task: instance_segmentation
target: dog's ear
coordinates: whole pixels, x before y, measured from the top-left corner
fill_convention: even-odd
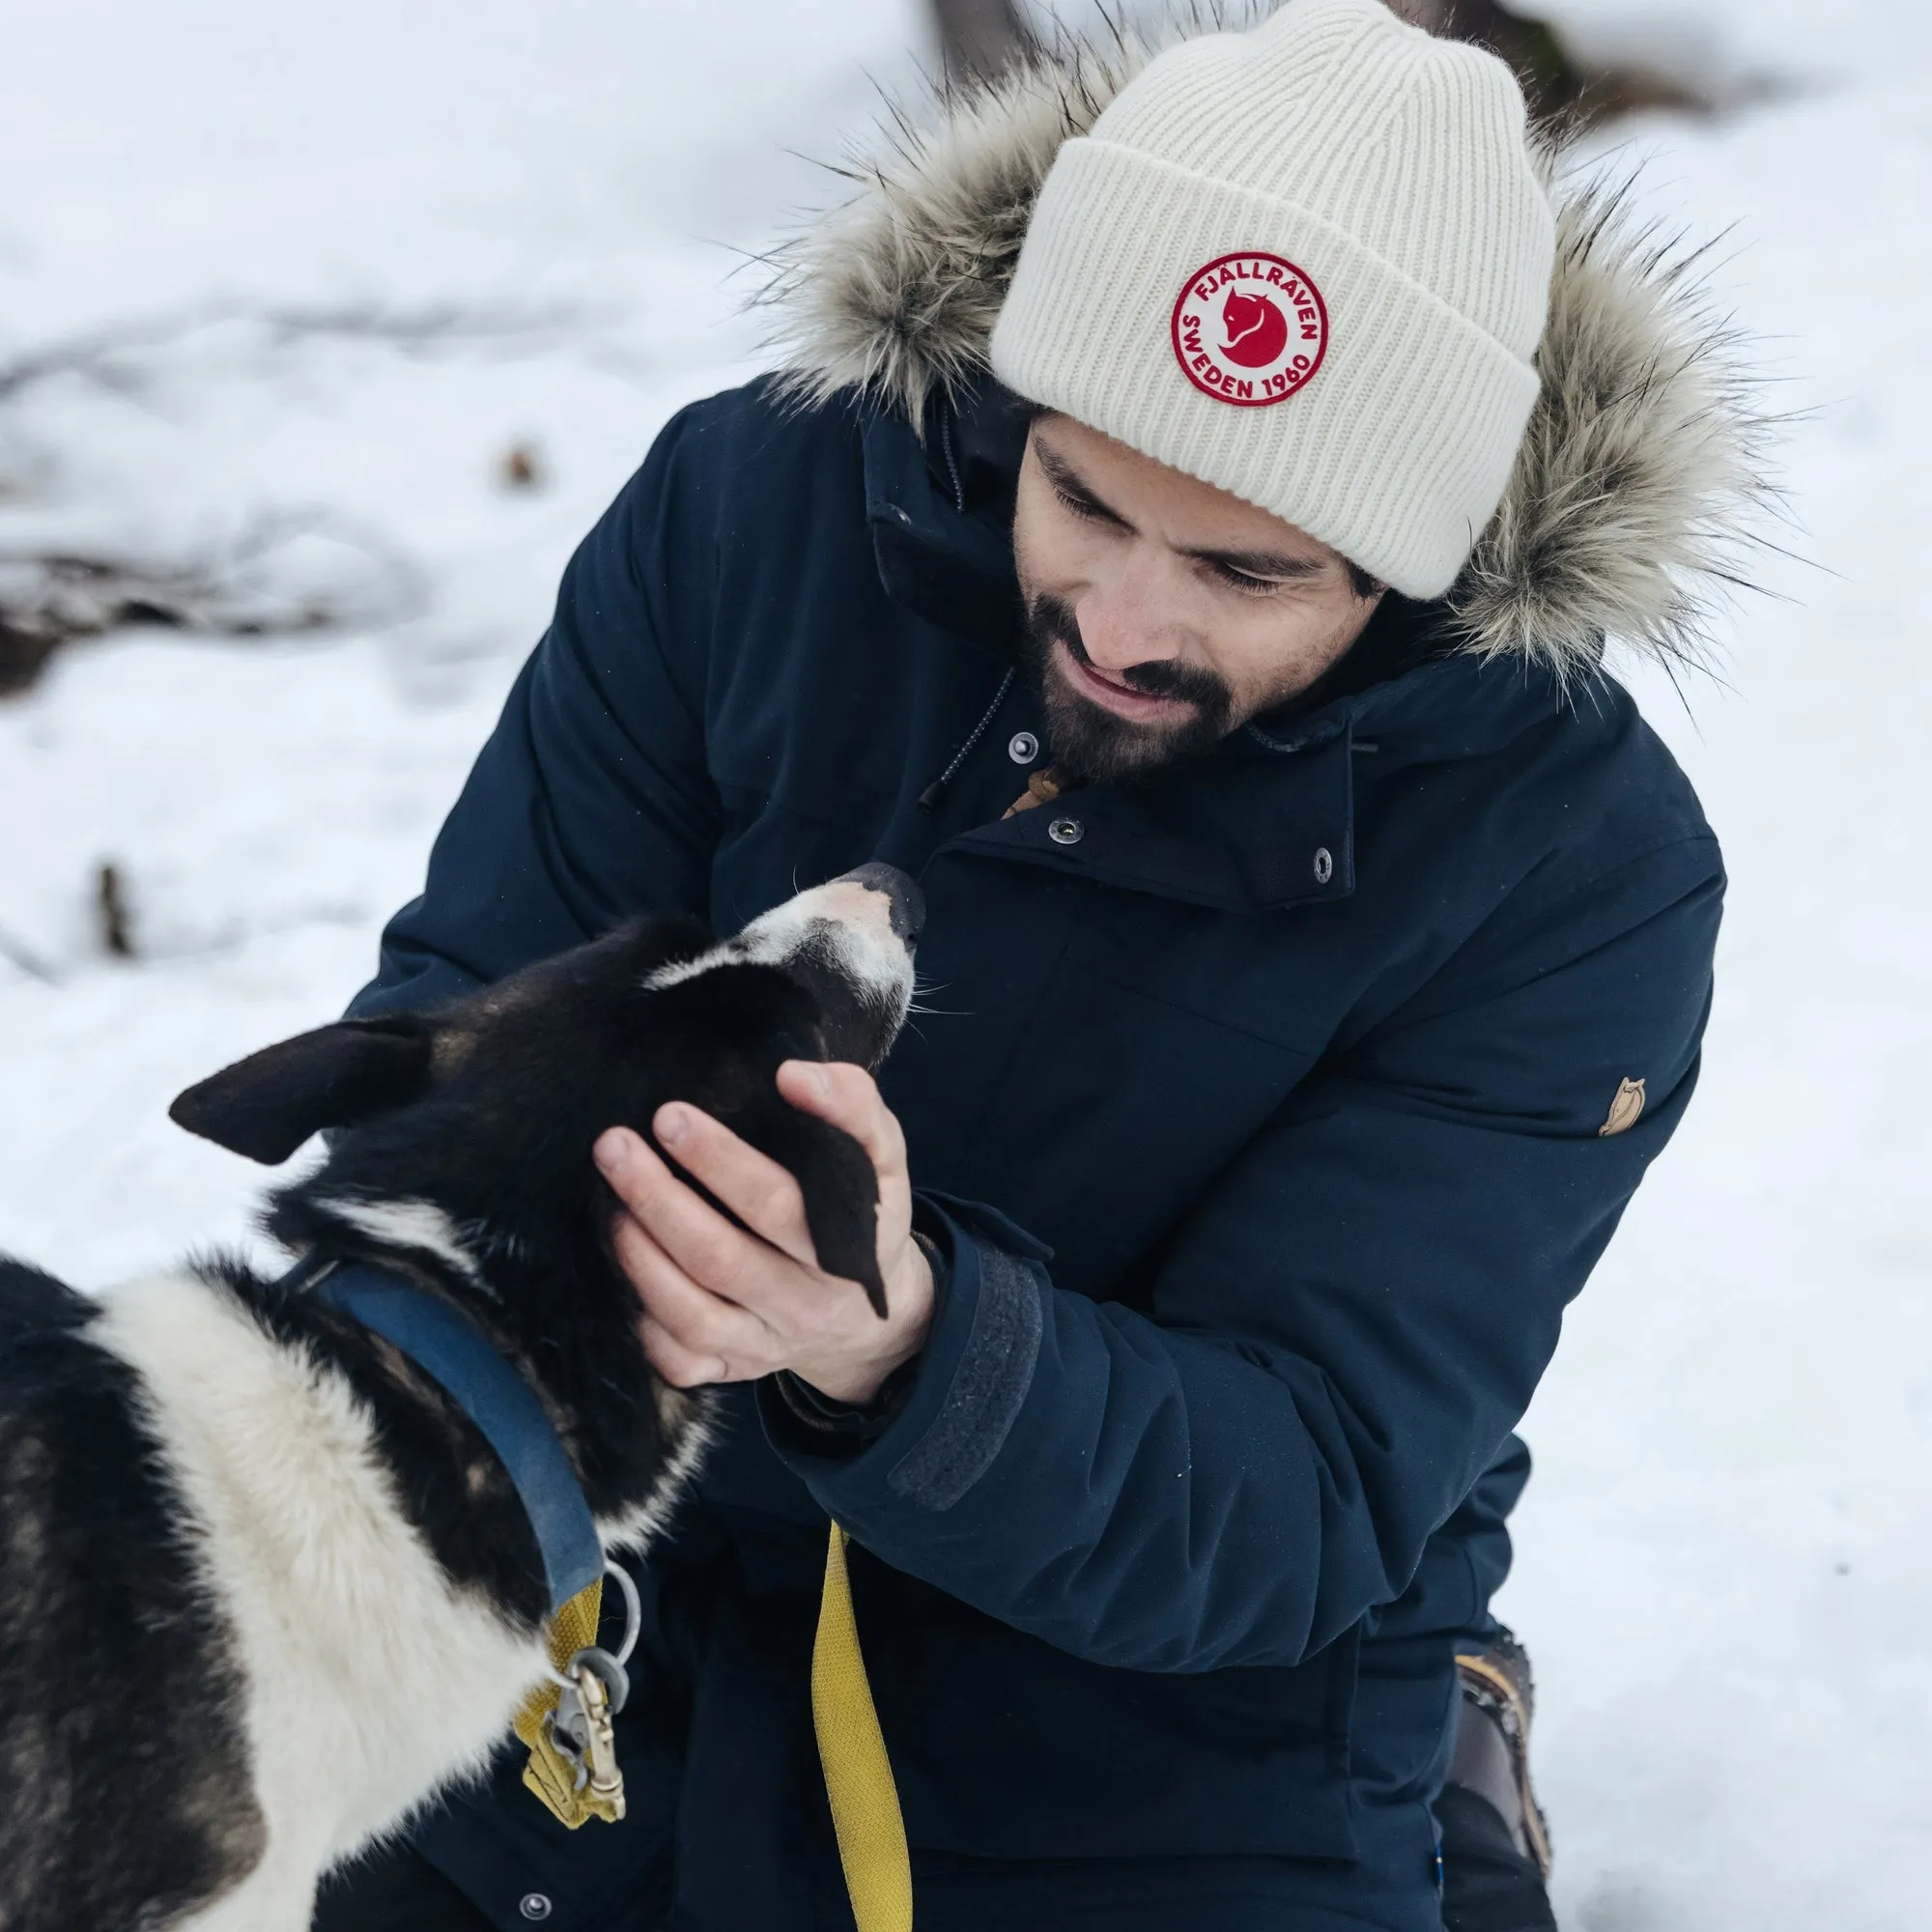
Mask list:
[[[170,1118],[186,1130],[264,1164],[279,1164],[318,1130],[353,1124],[418,1097],[429,1086],[434,1033],[429,1024],[412,1014],[334,1023],[261,1050],[185,1090],[171,1103]]]
[[[761,1109],[754,1120],[733,1122],[742,1136],[790,1172],[799,1184],[819,1267],[828,1273],[863,1284],[874,1311],[883,1319],[887,1313],[885,1289],[877,1260],[878,1227],[877,1177],[870,1158],[857,1140],[828,1122],[781,1102],[768,1112]]]

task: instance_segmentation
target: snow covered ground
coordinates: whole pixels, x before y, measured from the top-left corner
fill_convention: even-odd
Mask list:
[[[911,0],[648,10],[603,0],[287,0],[271,9],[231,0],[13,0],[0,84],[0,561],[51,549],[194,566],[265,612],[341,611],[337,628],[248,640],[133,631],[65,653],[34,693],[0,709],[0,1246],[98,1285],[191,1245],[242,1238],[261,1175],[169,1127],[167,1098],[212,1065],[335,1011],[370,970],[380,920],[415,888],[428,841],[546,609],[562,560],[674,407],[756,367],[756,328],[735,318],[734,255],[824,187],[787,150],[828,153],[868,115],[869,74],[902,79],[921,21]],[[1540,1769],[1559,1843],[1558,1904],[1570,1932],[1860,1932],[1922,1924],[1932,1814],[1932,1243],[1921,1169],[1932,1147],[1931,593],[1925,568],[1932,437],[1932,20],[1907,0],[1554,0],[1585,41],[1788,83],[1717,125],[1654,122],[1618,138],[1649,153],[1652,203],[1704,235],[1736,221],[1720,280],[1779,379],[1802,564],[1766,560],[1780,601],[1751,599],[1725,627],[1725,682],[1637,682],[1724,835],[1734,881],[1701,1096],[1583,1300],[1526,1428],[1542,1465],[1520,1518],[1520,1564],[1503,1607],[1533,1643],[1545,1690]],[[92,897],[101,861],[126,876],[139,958],[101,955]],[[510,488],[501,466],[513,445],[534,452],[538,487]]]

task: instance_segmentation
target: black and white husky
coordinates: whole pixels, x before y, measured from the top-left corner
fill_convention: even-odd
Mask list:
[[[519,1493],[469,1415],[411,1360],[304,1284],[360,1264],[428,1289],[477,1325],[536,1394],[607,1547],[640,1548],[660,1529],[705,1444],[705,1404],[656,1378],[638,1342],[636,1299],[611,1259],[611,1199],[589,1158],[598,1132],[618,1122],[644,1132],[662,1101],[683,1097],[715,1113],[798,1176],[822,1265],[883,1295],[875,1260],[876,1180],[856,1142],[781,1101],[772,1076],[788,1056],[878,1064],[911,1000],[917,887],[871,866],[780,906],[724,944],[685,919],[644,921],[432,1013],[330,1025],[255,1055],[181,1095],[176,1120],[235,1151],[274,1163],[321,1129],[336,1129],[322,1165],[274,1196],[266,1226],[303,1264],[278,1284],[233,1264],[190,1266],[91,1299],[22,1264],[0,1262],[0,1932],[305,1932],[320,1873],[486,1758],[545,1669],[546,1568]]]

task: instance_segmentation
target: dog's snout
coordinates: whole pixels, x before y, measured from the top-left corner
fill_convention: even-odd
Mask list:
[[[780,966],[817,995],[830,1057],[875,1065],[882,1061],[909,1009],[914,981],[914,940],[924,919],[923,895],[911,877],[888,865],[875,861],[804,892],[754,920],[724,951],[736,959]]]
[[[842,880],[858,884],[885,895],[889,901],[892,929],[896,936],[908,942],[917,938],[925,922],[925,905],[923,891],[910,875],[883,862],[871,862],[841,875]]]

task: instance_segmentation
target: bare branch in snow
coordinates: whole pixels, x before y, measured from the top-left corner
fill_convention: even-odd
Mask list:
[[[253,322],[281,341],[322,336],[369,339],[412,346],[545,333],[572,318],[558,308],[495,311],[447,303],[415,310],[392,310],[371,305],[253,307],[225,301],[172,315],[135,320],[89,334],[55,341],[0,363],[0,401],[38,382],[66,373],[101,377],[118,358],[159,348],[203,329],[232,322]]]
[[[101,863],[98,870],[96,899],[100,943],[105,953],[120,958],[132,958],[135,952],[124,878],[120,868],[112,861]]]
[[[1696,113],[1710,112],[1718,103],[1706,90],[1657,66],[1596,65],[1578,56],[1548,22],[1496,0],[1391,0],[1396,11],[1434,33],[1485,46],[1508,62],[1518,74],[1532,113],[1541,121],[1577,128],[1593,127],[1636,112],[1659,109]]]
[[[378,536],[323,514],[265,518],[222,548],[183,563],[162,563],[128,557],[71,554],[11,556],[0,551],[0,696],[26,689],[60,643],[143,623],[234,637],[298,634],[350,624],[391,623],[418,613],[427,606],[427,589],[414,563]]]

